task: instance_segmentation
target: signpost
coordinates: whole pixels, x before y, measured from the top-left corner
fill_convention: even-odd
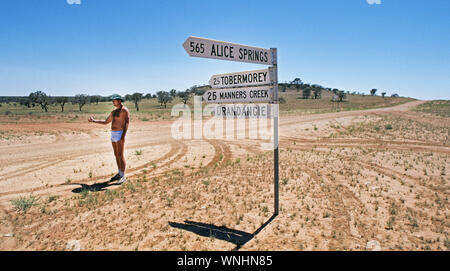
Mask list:
[[[267,75],[267,70],[263,70],[217,75],[212,76],[210,83],[213,89],[206,92],[203,97],[208,103],[239,102],[268,102],[274,105],[274,109],[272,113],[274,120],[274,216],[278,215],[279,211],[279,173],[278,120],[278,79],[277,48],[267,49],[208,39],[190,36],[183,44],[183,47],[190,56],[194,57],[211,58],[232,61],[253,63],[267,65],[271,65]],[[228,105],[221,107],[226,116],[236,116],[236,113],[226,113]],[[244,87],[264,84],[271,84],[267,86],[247,88],[241,88]],[[239,88],[229,88],[231,87],[241,87]]]
[[[271,86],[261,86],[263,87],[240,88],[215,89],[209,90],[204,93],[203,98],[206,102],[211,103],[218,103],[243,102],[247,103],[254,102],[269,102],[272,100],[273,94]]]
[[[270,68],[272,80],[272,84],[274,88],[274,94],[272,103],[274,104],[274,119],[274,211],[274,215],[278,215],[279,209],[279,158],[278,125],[279,108],[278,101],[278,75],[277,52],[277,48],[271,48],[272,57],[273,61],[272,66]]]
[[[254,63],[268,65],[272,65],[272,55],[269,49],[267,49],[249,46],[214,40],[190,36],[183,44],[183,47],[190,56],[194,57],[211,58],[232,61]]]
[[[233,73],[214,75],[209,79],[209,85],[213,88],[221,88],[230,87],[245,86],[266,85],[271,83],[270,75],[268,68],[263,70],[258,70]]]

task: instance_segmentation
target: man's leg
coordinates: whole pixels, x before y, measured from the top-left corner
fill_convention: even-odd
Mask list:
[[[119,172],[121,176],[121,179],[117,182],[120,184],[121,184],[126,181],[125,173],[126,165],[125,159],[124,156],[124,139],[123,139],[117,142],[117,155],[119,162],[118,161],[119,168]]]
[[[124,156],[124,146],[125,142],[123,139],[117,142],[117,152],[118,150],[117,156],[119,160],[119,169],[123,172],[125,172],[126,166],[126,162]]]
[[[120,165],[121,165],[120,160],[118,154],[119,153],[118,148],[119,150],[118,143],[116,142],[112,142],[112,146],[113,148],[114,154],[116,161],[117,167],[119,171],[119,173],[111,179],[115,180],[119,178],[120,168],[121,168]]]

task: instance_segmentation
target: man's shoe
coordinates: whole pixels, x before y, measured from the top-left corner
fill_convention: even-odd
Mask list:
[[[126,181],[126,177],[125,176],[121,177],[121,178],[118,182],[118,184],[121,184],[125,182]]]
[[[119,173],[117,174],[110,179],[110,181],[112,181],[119,180],[121,177]]]

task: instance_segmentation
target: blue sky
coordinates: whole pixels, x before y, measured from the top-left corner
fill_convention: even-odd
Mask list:
[[[280,0],[276,1],[236,0],[219,1],[213,0],[168,1],[158,0],[79,0],[80,4],[68,4],[67,0],[1,0],[0,5],[0,95],[27,95],[32,91],[41,90],[51,95],[97,94],[108,95],[115,93],[125,94],[135,92],[151,93],[171,89],[184,90],[190,86],[207,84],[211,75],[265,68],[259,65],[189,57],[181,46],[189,35],[266,48],[278,47],[279,81],[284,82],[299,77],[305,82],[346,90],[368,93],[371,88],[377,88],[381,92],[393,93],[421,99],[450,99],[450,0],[377,0],[380,4],[368,4],[367,0]]]

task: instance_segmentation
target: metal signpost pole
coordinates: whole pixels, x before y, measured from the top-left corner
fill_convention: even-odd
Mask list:
[[[273,106],[275,110],[273,110],[274,114],[273,116],[274,120],[274,215],[278,215],[279,211],[279,157],[278,134],[278,118],[279,114],[278,87],[278,81],[277,58],[277,48],[271,48],[272,58],[272,65],[271,69],[272,71],[273,93]]]

